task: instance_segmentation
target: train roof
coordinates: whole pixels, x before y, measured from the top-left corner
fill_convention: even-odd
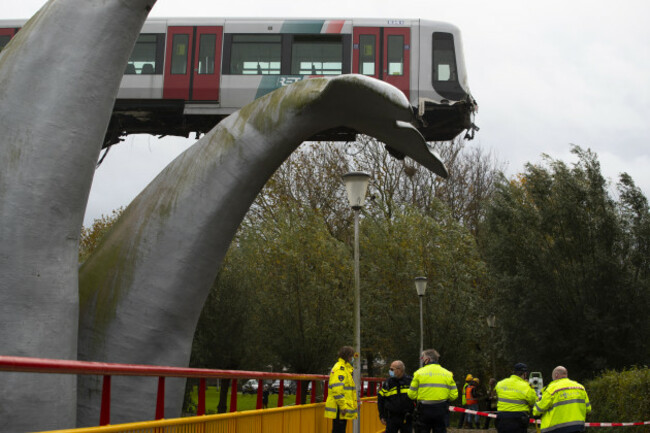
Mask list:
[[[281,17],[266,17],[262,18],[242,17],[153,17],[147,19],[146,22],[165,22],[169,24],[183,23],[200,25],[205,24],[213,24],[219,22],[258,23],[271,22],[304,22],[343,21],[362,24],[370,26],[391,27],[409,26],[423,24],[458,29],[455,25],[447,22],[431,20],[419,18],[394,18],[372,17],[293,17],[289,18]]]
[[[223,25],[227,23],[241,24],[284,23],[307,23],[343,21],[347,24],[359,25],[360,24],[375,27],[409,27],[415,25],[424,25],[434,27],[441,30],[453,33],[459,32],[459,28],[453,24],[448,22],[431,20],[419,18],[408,18],[354,17],[293,17],[289,18],[277,17],[254,18],[250,17],[150,17],[145,22],[145,26],[150,25]],[[28,20],[26,19],[0,19],[0,27],[6,27],[15,28],[23,26]]]

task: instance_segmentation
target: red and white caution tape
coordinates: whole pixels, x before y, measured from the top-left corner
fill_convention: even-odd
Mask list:
[[[635,426],[650,425],[650,421],[645,421],[643,422],[621,422],[619,423],[615,422],[611,422],[609,423],[605,422],[585,423],[585,426],[590,427],[610,427],[631,426]]]
[[[614,427],[633,426],[637,426],[650,425],[650,421],[645,421],[641,422],[585,422],[585,427]],[[497,417],[496,413],[488,412],[476,411],[464,408],[461,408],[453,406],[449,406],[449,410],[453,412],[464,412],[469,414],[493,418]],[[530,418],[530,423],[541,423],[541,420]]]
[[[464,412],[470,414],[482,416],[486,417],[495,418],[497,417],[496,413],[490,412],[488,412],[476,411],[464,408],[461,408],[453,406],[449,406],[449,411],[456,412]]]

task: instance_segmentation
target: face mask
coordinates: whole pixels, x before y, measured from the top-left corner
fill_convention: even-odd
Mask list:
[[[388,372],[390,377],[394,377],[395,375],[394,371],[393,370],[389,370],[389,372]]]

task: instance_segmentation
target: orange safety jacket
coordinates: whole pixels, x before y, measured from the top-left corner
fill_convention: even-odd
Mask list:
[[[466,389],[466,393],[465,398],[466,396],[466,404],[469,405],[478,404],[478,399],[473,395],[476,388],[477,387],[473,385],[469,385]]]

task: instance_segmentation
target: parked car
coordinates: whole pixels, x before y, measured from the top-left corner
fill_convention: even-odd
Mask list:
[[[296,385],[294,381],[289,380],[285,380],[284,383],[284,393],[287,394],[295,394],[296,390]],[[272,383],[271,388],[271,392],[275,394],[279,393],[280,384],[280,380],[276,380]]]
[[[251,379],[244,383],[242,387],[242,393],[245,394],[256,394],[258,390],[258,380],[254,379]]]

